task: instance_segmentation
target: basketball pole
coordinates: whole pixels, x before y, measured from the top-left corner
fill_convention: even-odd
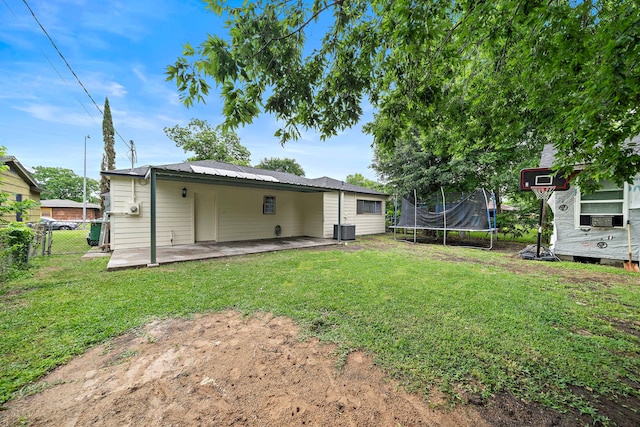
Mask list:
[[[541,198],[540,201],[539,222],[538,233],[537,238],[536,257],[540,259],[541,245],[542,236],[543,224],[543,218],[545,202],[544,198]]]

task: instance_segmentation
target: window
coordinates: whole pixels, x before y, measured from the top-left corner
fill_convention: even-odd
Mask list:
[[[22,222],[23,220],[22,216],[22,212],[18,211],[17,213],[16,211],[16,222]],[[23,201],[23,197],[22,194],[16,194],[16,202],[21,202]]]
[[[606,181],[600,189],[590,194],[580,194],[578,198],[579,207],[577,210],[579,217],[578,226],[611,227],[623,227],[625,223],[625,211],[626,209],[625,196],[626,189],[619,187],[616,184]]]
[[[360,198],[357,202],[357,214],[374,214],[378,215],[382,214],[382,201],[364,200],[360,200]]]
[[[274,196],[264,196],[263,203],[263,214],[275,214],[276,212],[276,197]]]

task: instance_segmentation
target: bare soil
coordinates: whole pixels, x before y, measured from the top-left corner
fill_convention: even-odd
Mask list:
[[[489,424],[473,406],[460,406],[450,412],[434,408],[421,397],[404,392],[381,372],[364,353],[356,352],[349,355],[344,366],[338,370],[335,348],[312,339],[300,342],[296,325],[288,319],[273,317],[267,314],[245,318],[236,312],[230,311],[189,319],[173,319],[157,321],[91,350],[51,373],[40,381],[43,392],[8,402],[6,410],[0,413],[0,425],[61,426],[99,425],[104,426],[221,426],[230,425],[263,426],[421,426],[481,426]]]
[[[408,426],[573,425],[574,418],[519,401],[510,396],[498,396],[494,402],[475,402],[450,408],[435,390],[428,399],[406,392],[380,370],[367,355],[360,352],[352,352],[340,368],[334,346],[321,343],[315,339],[298,340],[298,328],[291,320],[266,314],[244,317],[232,311],[184,319],[160,320],[94,348],[43,378],[38,384],[39,393],[9,401],[0,413],[0,426],[206,426]]]

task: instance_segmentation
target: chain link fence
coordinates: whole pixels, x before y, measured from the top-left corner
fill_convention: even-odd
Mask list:
[[[30,254],[32,256],[37,256],[67,254],[81,254],[85,253],[91,249],[87,239],[90,231],[90,224],[86,222],[84,229],[82,222],[78,222],[75,229],[68,229],[64,228],[56,229],[45,224],[38,224],[33,227],[35,234]]]

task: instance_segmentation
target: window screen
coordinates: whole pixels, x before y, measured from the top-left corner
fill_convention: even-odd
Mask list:
[[[357,200],[357,214],[382,214],[382,201],[362,200]]]

